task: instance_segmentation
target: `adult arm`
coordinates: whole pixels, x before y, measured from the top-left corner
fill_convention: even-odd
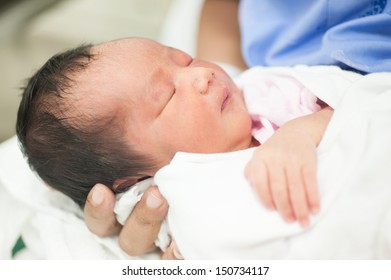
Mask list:
[[[206,0],[202,9],[201,14],[197,44],[197,57],[209,61],[216,61],[226,63],[245,70],[247,67],[242,57],[240,45],[240,32],[238,22],[238,0]]]

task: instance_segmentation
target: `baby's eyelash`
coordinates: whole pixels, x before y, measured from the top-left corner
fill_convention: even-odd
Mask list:
[[[160,115],[164,110],[170,102],[173,97],[174,96],[176,92],[176,88],[173,88],[173,89],[169,97],[165,103],[163,105],[158,115],[160,116]]]
[[[175,94],[176,92],[176,88],[174,87],[172,92],[166,104],[167,107],[167,105],[171,100]]]

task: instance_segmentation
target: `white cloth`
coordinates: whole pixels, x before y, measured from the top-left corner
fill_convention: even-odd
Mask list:
[[[160,170],[155,177],[155,181],[170,205],[168,219],[171,231],[183,256],[187,259],[233,259],[264,258],[278,257],[287,251],[289,244],[284,244],[284,237],[300,233],[300,227],[296,224],[286,225],[276,212],[270,212],[263,207],[258,200],[256,195],[246,181],[243,175],[244,167],[252,155],[253,149],[243,151],[220,154],[196,154],[178,153],[169,165]],[[270,251],[265,250],[260,246],[266,244]],[[271,246],[275,252],[270,254]]]
[[[118,222],[123,225],[133,210],[133,209],[136,204],[141,198],[146,189],[153,185],[153,178],[150,178],[139,182],[131,187],[127,192],[121,193],[116,196],[117,201],[114,210]],[[155,241],[155,245],[165,251],[169,246],[171,241],[171,237],[168,225],[165,218],[161,225],[159,233]]]

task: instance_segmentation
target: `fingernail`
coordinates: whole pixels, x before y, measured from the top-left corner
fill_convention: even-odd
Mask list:
[[[161,206],[163,202],[159,195],[154,192],[156,191],[152,191],[148,193],[148,196],[146,201],[146,205],[150,208],[156,209],[157,208]]]
[[[103,203],[104,199],[104,193],[100,187],[99,186],[95,186],[93,189],[92,196],[92,204],[95,206],[97,206]]]

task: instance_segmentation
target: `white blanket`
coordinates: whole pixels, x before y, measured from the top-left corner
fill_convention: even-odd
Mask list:
[[[372,74],[363,77],[353,75],[347,78],[328,79],[328,71],[319,70],[313,71],[308,68],[299,68],[294,74],[318,96],[323,94],[323,100],[327,101],[333,100],[334,114],[318,150],[319,164],[318,176],[321,196],[321,212],[313,218],[309,229],[302,229],[296,224],[290,225],[284,223],[278,214],[268,211],[261,206],[243,176],[243,169],[253,150],[248,150],[227,154],[202,155],[178,153],[171,163],[156,174],[155,181],[170,205],[168,221],[172,234],[185,258],[192,259],[356,259],[391,258],[391,103],[391,74],[387,73]]]

